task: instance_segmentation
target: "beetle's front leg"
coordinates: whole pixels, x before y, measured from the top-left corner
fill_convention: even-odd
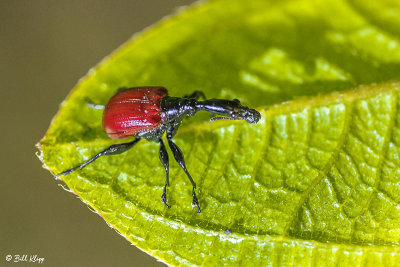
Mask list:
[[[192,94],[188,95],[184,95],[183,98],[189,98],[199,100],[197,99],[203,98],[201,99],[206,100],[205,94],[201,91],[194,91]]]
[[[195,193],[196,185],[190,174],[187,170],[182,152],[181,151],[177,145],[171,140],[173,135],[172,133],[177,132],[175,131],[177,130],[172,127],[167,130],[167,138],[169,146],[173,153],[174,157],[177,162],[181,167],[190,181],[193,187],[192,190],[192,194],[193,198],[192,205],[197,207],[198,209],[198,213],[202,212],[201,211],[197,197]]]

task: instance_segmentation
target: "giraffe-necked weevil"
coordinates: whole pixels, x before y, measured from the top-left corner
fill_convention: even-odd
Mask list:
[[[166,131],[166,137],[170,148],[176,160],[186,174],[192,185],[193,205],[197,207],[199,213],[201,212],[198,200],[195,193],[196,185],[186,167],[182,152],[172,140],[178,129],[183,118],[187,116],[192,116],[199,111],[206,111],[219,116],[211,118],[211,121],[222,119],[239,120],[244,120],[250,123],[257,123],[261,117],[259,112],[255,110],[241,105],[238,99],[231,100],[217,99],[206,99],[202,92],[196,91],[192,94],[181,98],[168,96],[167,90],[163,87],[136,87],[132,88],[119,90],[109,101],[104,110],[103,119],[103,129],[108,136],[113,139],[121,139],[127,137],[136,137],[133,141],[111,145],[87,161],[80,165],[62,172],[56,176],[56,180],[62,175],[67,175],[76,170],[81,169],[94,161],[101,156],[106,155],[113,155],[122,153],[128,150],[142,138],[151,141],[158,142],[160,146],[159,155],[161,161],[166,171],[166,180],[161,199],[165,206],[171,208],[167,203],[166,189],[169,184],[169,160],[167,150],[161,138]]]

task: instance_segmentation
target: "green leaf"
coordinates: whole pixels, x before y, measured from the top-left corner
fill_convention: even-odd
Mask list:
[[[347,1],[339,0],[317,1],[255,1],[221,0],[201,3],[164,21],[131,40],[92,70],[76,87],[64,103],[39,146],[41,160],[53,174],[77,165],[113,143],[101,130],[102,112],[88,108],[84,102],[87,96],[97,103],[106,103],[119,87],[153,85],[166,86],[172,96],[180,96],[200,89],[210,98],[237,98],[250,107],[255,107],[262,113],[262,120],[254,126],[245,122],[226,121],[208,122],[208,114],[200,114],[185,121],[174,139],[185,155],[187,166],[198,185],[198,193],[202,214],[191,207],[191,186],[182,170],[171,159],[171,185],[168,189],[169,210],[160,201],[165,175],[158,157],[158,144],[141,140],[131,151],[120,155],[103,157],[87,167],[62,178],[71,190],[101,215],[107,223],[137,246],[169,264],[178,265],[314,265],[318,266],[351,265],[386,266],[400,264],[400,126],[399,96],[400,52],[400,6],[398,1]]]

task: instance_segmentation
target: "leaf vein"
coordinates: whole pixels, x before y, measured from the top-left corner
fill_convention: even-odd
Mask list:
[[[300,209],[306,201],[310,193],[320,182],[327,173],[332,166],[337,156],[341,150],[347,138],[349,131],[352,118],[353,103],[348,101],[345,105],[345,118],[342,132],[339,138],[337,145],[333,150],[331,155],[324,168],[320,170],[317,176],[311,184],[303,193],[299,203],[292,213],[292,215],[285,227],[284,232],[283,230],[282,236],[287,236],[289,232],[290,228],[294,222]]]

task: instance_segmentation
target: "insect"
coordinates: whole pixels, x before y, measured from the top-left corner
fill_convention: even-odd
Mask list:
[[[133,141],[115,144],[105,149],[84,163],[73,168],[64,171],[55,176],[57,180],[61,175],[67,175],[74,171],[85,167],[100,157],[106,155],[113,155],[123,153],[131,148],[143,138],[149,141],[158,142],[160,146],[159,153],[159,157],[165,169],[166,175],[165,184],[161,198],[162,203],[168,208],[166,191],[169,184],[169,157],[165,146],[162,137],[165,132],[168,144],[177,162],[183,170],[190,181],[192,185],[192,205],[197,207],[199,214],[201,211],[200,206],[195,193],[196,185],[186,167],[182,152],[172,140],[178,129],[183,118],[188,116],[192,116],[199,111],[206,111],[219,116],[211,118],[211,121],[222,119],[239,120],[244,120],[250,123],[257,123],[261,117],[259,112],[255,110],[241,105],[238,99],[231,100],[217,99],[206,99],[204,93],[196,91],[190,95],[182,97],[169,97],[167,90],[163,87],[135,87],[127,89],[119,89],[115,95],[110,99],[104,110],[103,119],[103,129],[108,136],[113,139],[120,139],[128,137],[136,137]],[[99,105],[90,104],[94,107]],[[203,101],[199,100],[201,97]]]

